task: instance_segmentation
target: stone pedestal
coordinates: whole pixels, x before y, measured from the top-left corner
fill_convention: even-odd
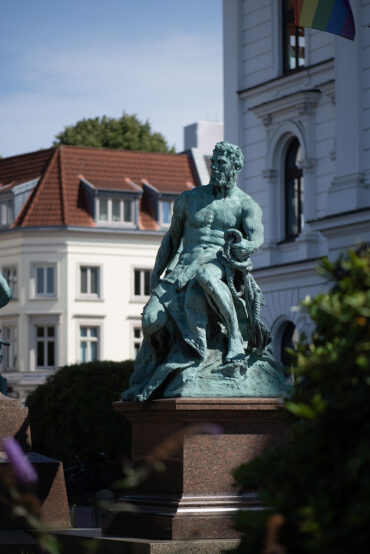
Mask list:
[[[21,446],[24,451],[27,451],[31,449],[31,441],[28,408],[21,406],[18,401],[5,395],[0,393],[0,437],[14,437]]]
[[[31,438],[27,408],[21,406],[18,401],[0,394],[0,437],[13,437],[19,442],[36,471],[38,475],[38,481],[34,488],[35,493],[41,502],[41,520],[46,526],[57,528],[67,528],[71,526],[62,463],[56,460],[31,451]],[[11,529],[24,529],[24,519],[13,519],[9,511],[9,507],[5,504],[0,504],[0,530]],[[0,467],[6,468],[9,464],[5,452],[0,452]]]
[[[152,471],[147,479],[120,500],[128,505],[127,509],[110,510],[103,521],[103,534],[119,536],[161,540],[176,539],[230,539],[238,536],[232,525],[232,515],[238,510],[256,510],[261,508],[256,493],[240,495],[233,486],[232,469],[258,455],[265,449],[281,443],[285,438],[286,433],[278,412],[279,400],[272,398],[219,398],[215,399],[176,398],[156,400],[144,405],[133,402],[117,402],[113,404],[115,410],[132,422],[132,460],[136,468],[145,465],[152,467],[158,459],[165,459],[165,472]]]

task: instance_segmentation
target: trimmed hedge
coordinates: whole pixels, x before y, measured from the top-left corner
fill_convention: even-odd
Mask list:
[[[68,493],[71,501],[78,502],[88,501],[95,491],[110,486],[111,482],[120,475],[122,456],[128,456],[130,447],[130,424],[112,410],[112,402],[120,399],[120,394],[127,388],[130,375],[133,369],[133,360],[129,360],[122,362],[103,361],[72,365],[63,367],[27,397],[31,423],[33,450],[45,455],[62,461],[66,472]],[[73,466],[72,473],[67,469]]]

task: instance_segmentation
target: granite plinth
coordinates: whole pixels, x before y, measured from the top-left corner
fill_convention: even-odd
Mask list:
[[[31,437],[28,414],[28,408],[22,407],[19,402],[4,395],[0,395],[0,437],[10,436],[15,438],[21,445],[30,461],[38,474],[38,481],[33,490],[41,502],[41,520],[45,525],[57,528],[69,528],[71,524],[62,464],[60,461],[36,453],[31,451]],[[0,530],[21,529],[25,528],[25,521],[20,518],[13,518],[10,513],[8,505],[0,503]],[[5,452],[0,452],[0,468],[6,469],[9,465]],[[6,490],[0,490],[6,497]]]
[[[60,545],[62,554],[80,554],[84,552],[92,551],[96,554],[222,554],[229,551],[233,551],[237,546],[239,541],[235,540],[176,540],[166,541],[116,537],[110,537],[102,536],[100,529],[74,529],[70,530],[53,532],[53,535],[57,538]]]
[[[14,437],[19,443],[25,451],[30,450],[31,448],[30,423],[29,423],[28,408],[24,407],[16,400],[0,393],[0,437]]]
[[[254,458],[267,448],[272,447],[286,440],[286,431],[279,414],[279,400],[270,398],[225,398],[221,399],[176,398],[155,400],[144,405],[133,402],[117,402],[113,404],[115,410],[132,422],[132,462],[138,467],[145,465],[151,467],[159,459],[165,460],[166,471],[162,472],[152,471],[148,478],[121,499],[128,507],[109,510],[103,521],[103,533],[121,536],[132,536],[149,539],[231,539],[238,536],[232,524],[232,515],[239,510],[260,510],[261,506],[256,494],[252,492],[244,495],[238,494],[233,486],[232,469]]]

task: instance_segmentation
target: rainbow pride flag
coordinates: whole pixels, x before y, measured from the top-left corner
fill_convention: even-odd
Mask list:
[[[353,16],[349,0],[295,0],[295,22],[296,26],[313,28],[325,31],[339,35],[349,39],[353,40],[355,36],[355,28]]]

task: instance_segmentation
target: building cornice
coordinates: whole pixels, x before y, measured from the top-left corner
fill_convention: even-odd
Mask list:
[[[307,79],[314,77],[322,73],[324,74],[327,82],[328,72],[330,70],[334,71],[334,58],[330,58],[324,61],[311,65],[293,73],[283,75],[244,89],[237,91],[237,94],[242,98],[251,98],[255,96],[259,96],[263,93],[267,93],[271,92],[275,93],[278,88],[290,86],[292,87],[297,86],[302,86],[302,83],[307,83]]]
[[[369,225],[369,219],[370,207],[363,207],[365,208],[330,214],[321,218],[309,220],[307,222],[313,230],[317,230],[321,231],[328,230],[333,230],[350,226]]]
[[[308,270],[313,272],[311,273],[315,273],[315,268],[317,264],[322,258],[322,256],[307,259],[282,263],[260,267],[253,269],[253,275],[257,277],[257,279],[271,278],[274,279],[278,276],[281,277],[284,275],[295,274],[301,273],[306,275]]]
[[[168,229],[150,230],[146,230],[135,228],[115,228],[89,227],[67,226],[42,226],[38,227],[34,226],[28,227],[20,227],[0,229],[0,235],[8,233],[24,232],[28,233],[33,232],[76,232],[100,234],[99,233],[105,234],[110,233],[110,234],[148,236],[162,236],[166,233]]]
[[[312,113],[318,102],[322,92],[318,89],[312,89],[310,90],[303,90],[285,95],[281,97],[250,107],[249,110],[262,120],[265,125],[268,125],[271,121],[272,116],[278,113],[289,110],[293,110],[300,115]]]

